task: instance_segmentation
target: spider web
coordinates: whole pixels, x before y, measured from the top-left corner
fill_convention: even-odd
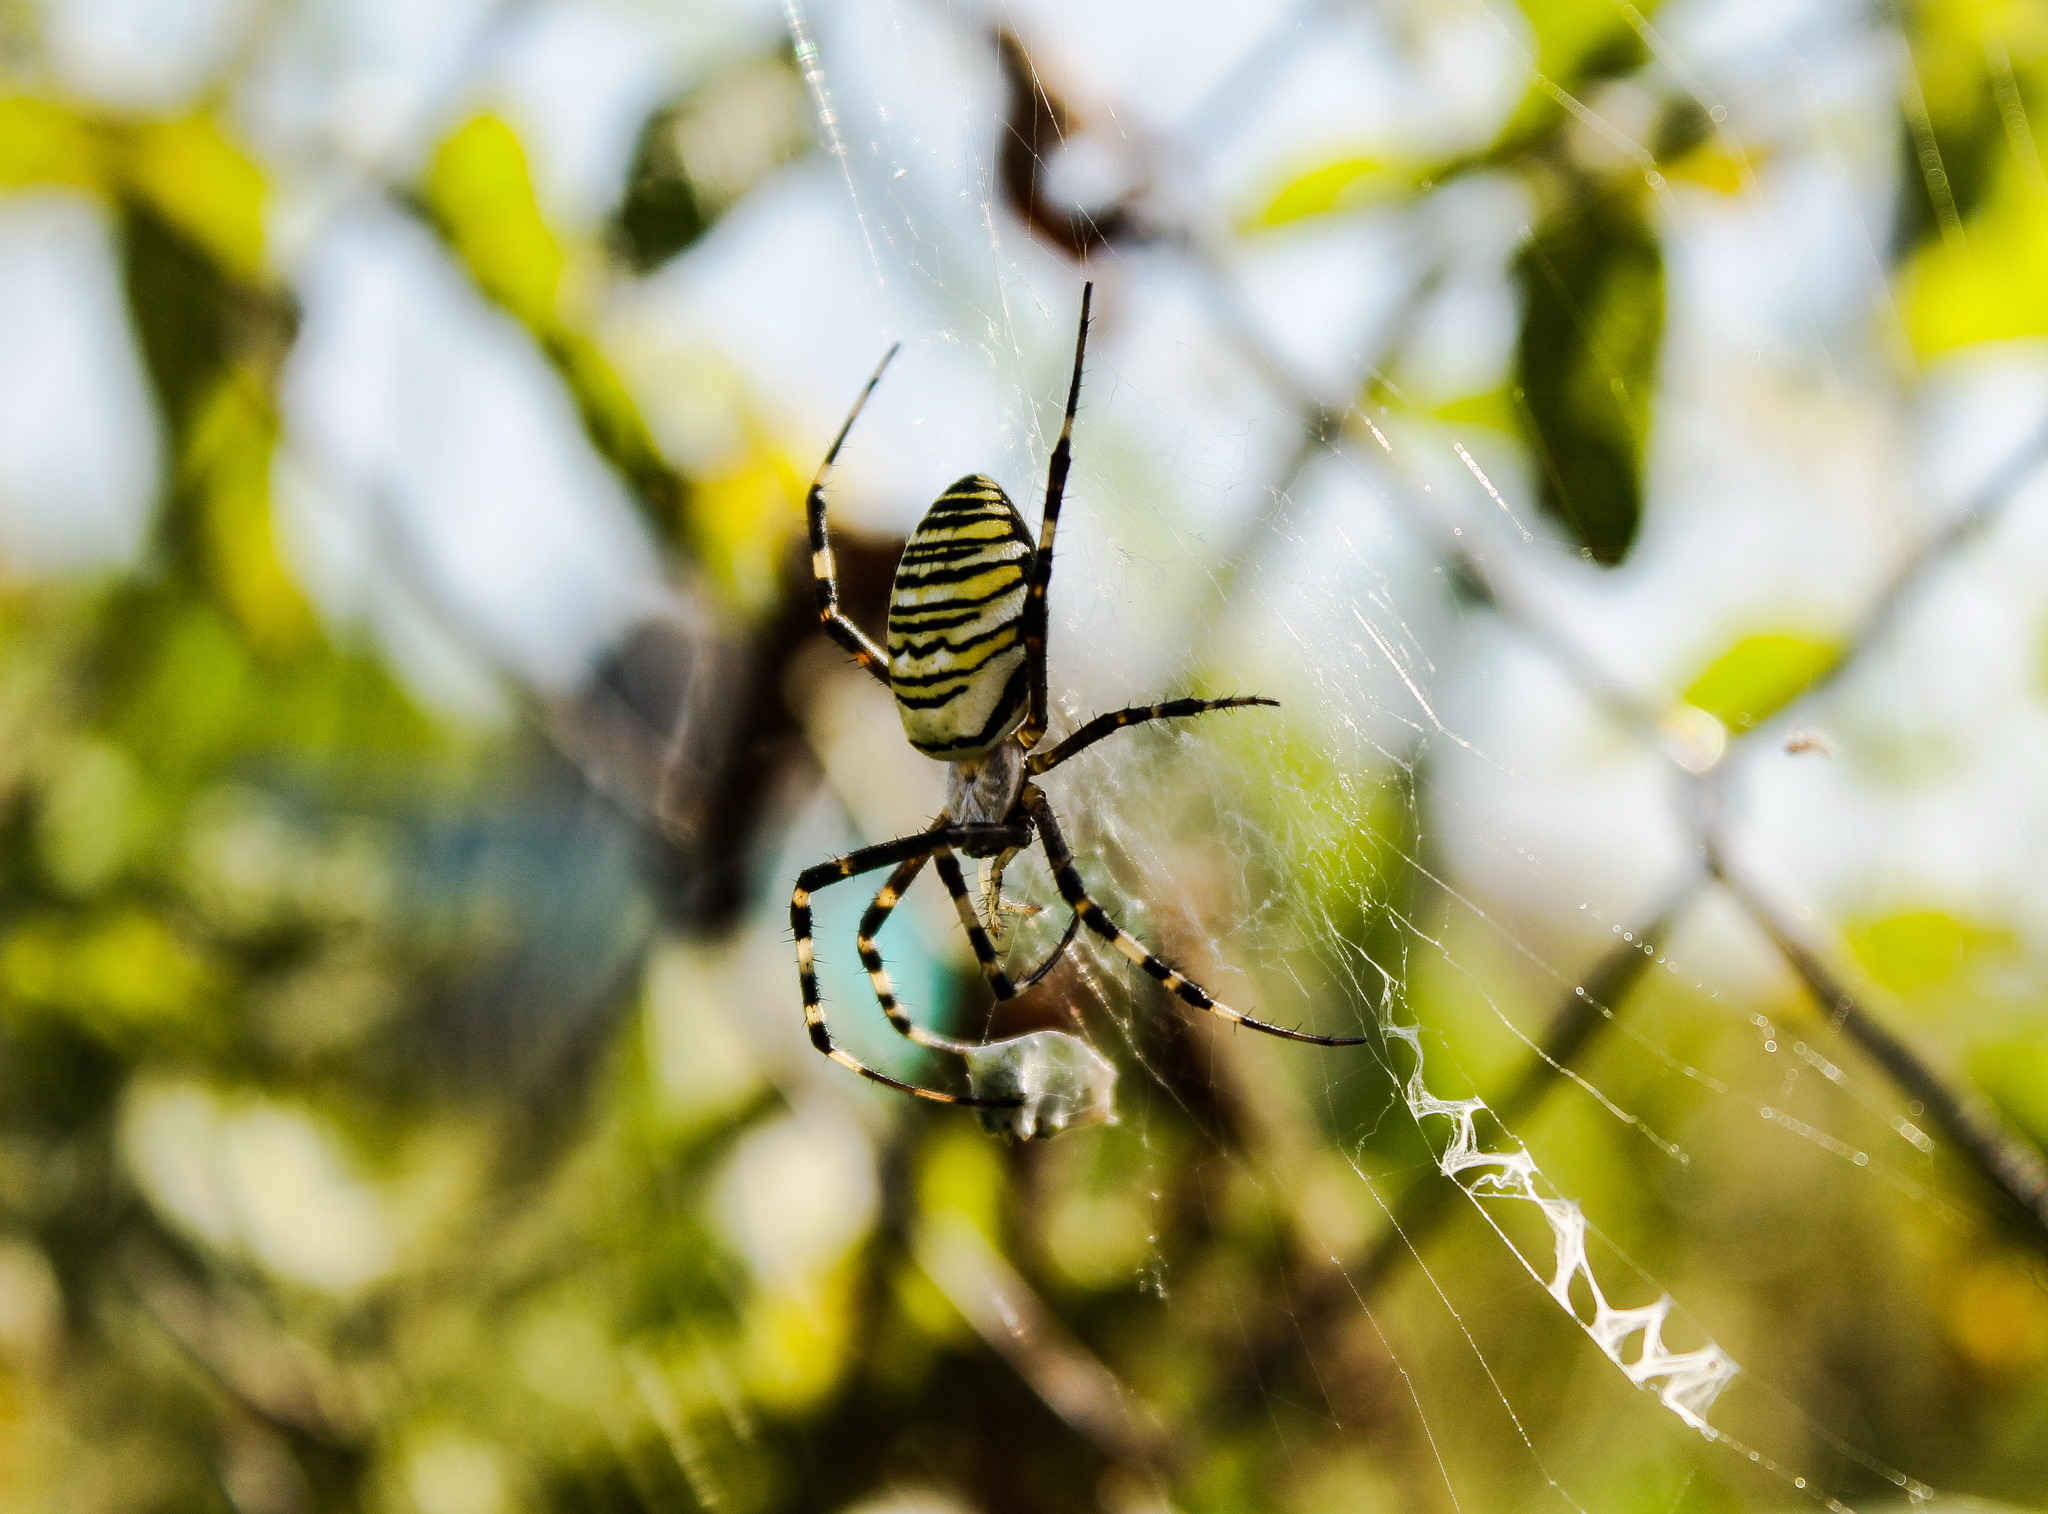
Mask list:
[[[2020,772],[2047,732],[2019,655],[2038,613],[2044,487],[2021,468],[2048,383],[2031,350],[1902,379],[1901,299],[1879,253],[1899,173],[1887,132],[1904,44],[1860,10],[1667,8],[1653,26],[1623,5],[1660,86],[1697,104],[1732,187],[1675,184],[1648,147],[1642,91],[1623,83],[1581,100],[1547,81],[1520,17],[1475,3],[1385,20],[1319,6],[1235,10],[1192,25],[1135,7],[1005,12],[1077,97],[1112,102],[1061,165],[1072,200],[1110,204],[1142,168],[1173,236],[1092,253],[1097,311],[1052,598],[1054,737],[1098,711],[1190,693],[1263,692],[1284,705],[1117,737],[1048,781],[1090,885],[1125,925],[1236,1007],[1329,1034],[1377,1032],[1369,1055],[1197,1033],[1212,1101],[1258,1108],[1225,1164],[1289,1244],[1323,1252],[1323,1300],[1253,1298],[1270,1280],[1238,1279],[1239,1304],[1288,1316],[1317,1378],[1339,1379],[1353,1337],[1378,1352],[1418,1507],[1868,1507],[1935,1496],[1880,1430],[1883,1402],[1927,1383],[1844,1384],[1885,1329],[1881,1305],[1824,1354],[1798,1313],[1855,1286],[1912,1294],[1886,1243],[1962,1248],[1986,1221],[1923,1110],[1803,1002],[1794,962],[1742,903],[1777,899],[1795,932],[1935,896],[2011,921],[2024,959],[2045,901],[2021,838],[2040,834]],[[855,432],[835,487],[835,519],[902,532],[953,475],[990,471],[1035,521],[1080,277],[1000,205],[995,13],[943,2],[810,9],[785,12],[830,153],[742,209],[693,263],[692,316],[825,436],[889,339],[907,348]],[[1483,144],[1533,81],[1578,122],[1574,150],[1643,171],[1666,245],[1669,310],[1642,537],[1623,568],[1596,569],[1535,504],[1540,480],[1523,448],[1445,403],[1506,384],[1515,312],[1509,264],[1538,208],[1523,185],[1488,173],[1260,239],[1230,233],[1275,169],[1349,142],[1397,142],[1416,159]],[[1117,955],[1085,940],[1053,983],[1126,1072],[1124,1125],[1053,1150],[1054,1181],[1098,1208],[1171,1187],[1186,1150],[1151,1135],[1159,1102],[1188,1100],[1150,1022],[1173,1012]],[[837,798],[793,839],[787,866],[919,825],[937,802],[937,771],[902,754],[885,701],[850,683],[813,716]],[[1737,635],[1794,628],[1843,641],[1851,668],[1737,741],[1675,693]],[[862,898],[819,905],[828,997],[859,1055],[896,1057],[844,949]],[[889,953],[909,1003],[944,998],[923,962],[963,951],[944,905],[921,901]],[[1995,547],[1953,543],[1885,616],[1895,573],[1969,509],[1985,513]],[[1598,1021],[1599,1052],[1562,1067],[1547,1037],[1578,1006]],[[1220,1301],[1140,1254],[1133,1263],[1170,1310]],[[1016,926],[1012,966],[1039,960],[1061,924],[1054,910]],[[1542,1104],[1497,1097],[1533,1061],[1564,1074]],[[1008,891],[1040,905],[1058,897],[1037,858],[1014,866]],[[1707,879],[1707,837],[1750,892]],[[1268,1411],[1341,1421],[1336,1396]],[[1339,433],[1305,425],[1311,407],[1351,407]],[[1441,1228],[1422,1194],[1435,1184],[1463,1214]]]

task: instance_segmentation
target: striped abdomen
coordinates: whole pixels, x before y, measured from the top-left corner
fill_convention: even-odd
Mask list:
[[[985,753],[1015,729],[1025,714],[1027,688],[1022,623],[1032,545],[1021,518],[1001,487],[985,476],[971,475],[956,482],[934,502],[905,547],[890,596],[887,651],[890,678],[907,738],[918,750],[940,760],[955,761]]]

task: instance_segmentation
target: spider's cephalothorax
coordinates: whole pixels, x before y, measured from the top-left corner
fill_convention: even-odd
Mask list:
[[[976,758],[1004,740],[1025,718],[1028,692],[1023,622],[1033,548],[1022,518],[1000,486],[984,475],[970,475],[953,484],[929,509],[904,548],[888,604],[887,671],[908,741],[925,755],[948,761]]]
[[[822,463],[806,502],[819,615],[829,633],[894,694],[907,738],[918,751],[949,764],[944,809],[928,831],[861,849],[805,870],[792,893],[791,911],[806,1023],[815,1049],[872,1080],[933,1100],[980,1107],[990,1128],[1031,1137],[1110,1117],[1111,1066],[1081,1041],[1049,1030],[991,1044],[956,1040],[917,1026],[895,996],[874,937],[926,864],[935,864],[993,992],[1002,1000],[1017,993],[975,908],[956,854],[994,859],[988,918],[996,918],[1002,865],[1016,852],[1040,843],[1074,928],[1084,924],[1185,1004],[1280,1037],[1329,1046],[1364,1044],[1366,1037],[1326,1037],[1262,1022],[1220,1003],[1122,930],[1087,892],[1044,792],[1032,781],[1127,725],[1273,701],[1254,697],[1176,700],[1099,715],[1047,752],[1033,751],[1047,726],[1046,598],[1080,392],[1092,287],[1086,285],[1065,419],[1050,461],[1043,517],[1035,548],[1019,513],[1000,487],[982,474],[963,477],[934,502],[905,548],[890,598],[887,653],[840,611],[823,490],[841,446],[895,349],[872,377]],[[833,1043],[818,990],[810,897],[821,887],[885,867],[894,867],[861,921],[856,944],[884,1014],[905,1038],[965,1059],[973,1094],[963,1095],[920,1086],[869,1067]]]

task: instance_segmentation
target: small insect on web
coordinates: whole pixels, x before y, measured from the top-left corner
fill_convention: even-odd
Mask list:
[[[1184,1003],[1267,1034],[1323,1046],[1364,1045],[1368,1038],[1315,1035],[1263,1022],[1224,1005],[1123,931],[1088,893],[1046,795],[1033,781],[1125,726],[1277,701],[1255,697],[1185,698],[1098,715],[1047,752],[1034,752],[1047,726],[1046,598],[1080,392],[1092,293],[1084,286],[1072,379],[1059,438],[1051,458],[1041,528],[1035,549],[1016,506],[992,479],[979,474],[962,477],[935,500],[905,547],[890,596],[886,653],[841,612],[828,533],[825,485],[847,435],[898,348],[892,348],[864,389],[823,460],[807,497],[810,543],[820,619],[829,633],[894,695],[906,737],[917,750],[948,765],[945,805],[933,828],[861,849],[803,871],[792,894],[791,914],[806,1023],[815,1049],[866,1078],[926,1099],[977,1108],[987,1130],[1028,1139],[1113,1119],[1113,1065],[1077,1037],[1048,1029],[994,1042],[961,1041],[919,1027],[897,1001],[874,938],[927,862],[936,865],[983,973],[999,1001],[1017,995],[983,924],[1000,910],[1001,871],[1012,858],[1038,842],[1072,918],[1048,968],[1083,923]],[[967,1096],[909,1083],[866,1065],[834,1044],[820,998],[814,958],[810,896],[827,885],[893,866],[861,922],[856,945],[882,1009],[895,1030],[916,1044],[963,1057],[972,1091]],[[983,911],[977,912],[956,854],[991,860]]]

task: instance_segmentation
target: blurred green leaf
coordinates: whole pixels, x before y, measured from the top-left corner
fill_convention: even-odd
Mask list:
[[[1910,48],[1901,85],[1901,115],[1898,123],[1899,185],[1892,244],[1903,254],[1925,242],[1952,239],[1958,224],[1969,220],[1985,198],[2000,158],[2010,159],[1997,82],[1992,79],[1987,45],[2005,31],[1995,5],[1934,2],[1902,9],[1899,16]]]
[[[265,188],[261,171],[227,136],[218,121],[207,115],[137,127],[121,160],[131,183],[161,214],[235,279],[254,280],[261,271],[263,252],[263,208]]]
[[[1496,158],[1512,157],[1546,135],[1564,119],[1564,109],[1544,82],[1569,94],[1579,94],[1587,82],[1629,72],[1647,62],[1649,51],[1628,21],[1629,11],[1603,0],[1520,0],[1520,7],[1531,23],[1535,48],[1534,69],[1541,77],[1532,84],[1490,154]],[[1655,4],[1631,8],[1639,15],[1655,14]]]
[[[1419,174],[1414,165],[1359,155],[1348,155],[1295,172],[1270,194],[1263,208],[1241,219],[1238,229],[1249,232],[1286,225],[1304,219],[1354,210],[1402,194],[1412,188]]]
[[[1517,431],[1517,412],[1507,389],[1495,389],[1454,399],[1434,407],[1432,413],[1438,419],[1450,425],[1480,425],[1511,434]]]
[[[2048,1149],[2048,1034],[2036,1033],[1979,1047],[1970,1056],[1971,1079],[2016,1124],[2039,1145]]]
[[[119,747],[104,741],[91,740],[65,744],[52,765],[38,814],[39,847],[47,873],[59,888],[74,896],[88,896],[107,886],[119,872],[135,845],[139,833],[140,781],[137,766]]]
[[[1664,324],[1664,274],[1661,248],[1642,191],[1628,184],[1562,210],[1539,228],[1514,261],[1523,310],[1513,377],[1525,433],[1537,457],[1541,508],[1565,526],[1590,558],[1610,567],[1625,558],[1639,527],[1642,504],[1642,466]]]
[[[541,213],[522,144],[510,126],[495,116],[481,114],[444,141],[428,173],[425,188],[426,209],[479,288],[525,326],[566,383],[593,446],[625,479],[659,538],[672,543],[678,539],[686,504],[684,480],[660,453],[632,395],[592,337],[573,326],[562,308],[562,286],[569,255]]]
[[[1792,631],[1747,635],[1706,667],[1683,693],[1684,701],[1715,716],[1732,731],[1745,731],[1783,708],[1836,660],[1840,650],[1837,642]]]
[[[103,625],[102,718],[103,729],[137,756],[154,783],[167,787],[197,786],[247,754],[274,752],[360,761],[367,753],[421,753],[438,747],[440,734],[377,662],[315,640],[297,647],[290,656],[262,656],[220,606],[197,596],[172,592],[123,595]]]
[[[616,238],[625,259],[636,271],[648,272],[696,243],[724,214],[771,171],[804,151],[812,141],[803,87],[787,48],[722,72],[704,86],[653,113],[644,124],[628,176],[627,191],[616,216]]]
[[[1913,346],[1924,356],[1934,356],[1976,342],[2048,335],[2048,208],[2048,200],[2028,185],[2017,164],[2004,169],[1988,202],[1965,229],[1965,245],[1951,245],[1935,238],[1924,242],[1906,267],[1902,302]]]
[[[1867,972],[1887,989],[1908,999],[1958,976],[1983,954],[2010,951],[2015,943],[2011,931],[2006,928],[1980,925],[1939,910],[1917,910],[1889,915],[1852,927],[1846,935],[1852,950]]]
[[[94,189],[102,183],[105,167],[99,139],[90,121],[62,104],[27,96],[0,97],[0,185],[14,188],[48,183]]]
[[[184,457],[180,487],[195,494],[200,549],[208,583],[258,648],[270,653],[303,645],[317,634],[312,614],[298,588],[285,573],[277,555],[270,494],[271,460],[278,430],[276,418],[248,386],[229,376],[217,384],[196,415]]]
[[[790,543],[804,527],[803,504],[806,484],[790,458],[763,437],[754,437],[752,447],[735,468],[718,476],[696,479],[686,525],[686,538],[693,555],[736,606],[749,615],[767,612],[778,602]]]
[[[87,915],[43,915],[18,922],[0,946],[0,999],[16,1013],[28,1008],[67,1015],[95,1037],[114,1045],[131,1045],[136,1036],[182,1036],[195,1043],[205,1040],[207,1011],[215,1007],[223,985],[217,970],[154,915],[133,906],[119,905]]]
[[[193,415],[228,368],[237,301],[226,271],[148,199],[129,197],[122,201],[123,272],[128,304],[144,362],[175,446],[182,450]]]
[[[529,326],[544,330],[555,325],[557,294],[566,261],[562,248],[541,214],[522,145],[513,129],[496,115],[484,114],[471,119],[440,146],[424,184],[429,208],[441,222],[451,242],[485,292]]]

